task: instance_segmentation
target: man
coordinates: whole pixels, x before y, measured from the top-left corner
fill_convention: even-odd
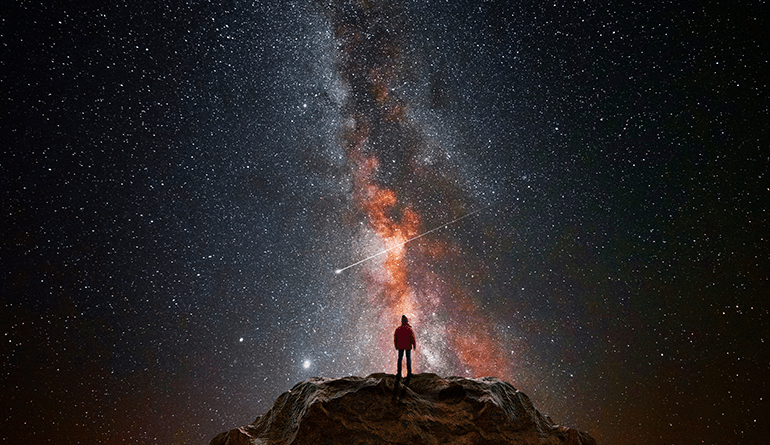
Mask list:
[[[414,332],[408,322],[408,318],[404,315],[401,316],[401,325],[395,330],[394,337],[394,345],[398,352],[397,377],[397,381],[401,379],[402,361],[405,352],[406,354],[407,374],[406,378],[407,382],[411,377],[412,373],[411,368],[411,350],[412,348],[416,349],[416,341]]]

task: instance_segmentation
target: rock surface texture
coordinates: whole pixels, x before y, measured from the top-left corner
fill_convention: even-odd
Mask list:
[[[298,384],[277,399],[270,410],[249,425],[222,433],[211,440],[210,445],[248,445],[403,444],[407,445],[448,444],[488,445],[505,444],[550,444],[593,445],[597,442],[586,433],[558,425],[535,409],[528,397],[508,383],[495,378],[468,379],[459,377],[442,378],[434,374],[417,374],[406,384],[396,382],[395,375],[373,374],[365,378],[351,377],[336,379],[312,378]]]

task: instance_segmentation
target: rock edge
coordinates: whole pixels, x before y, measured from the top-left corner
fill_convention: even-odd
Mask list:
[[[491,377],[472,379],[457,377],[442,378],[434,374],[416,374],[404,385],[403,381],[397,382],[394,375],[379,373],[364,377],[346,377],[337,379],[314,377],[297,384],[292,389],[278,397],[271,408],[251,424],[219,434],[210,441],[210,445],[391,444],[456,444],[461,445],[534,444],[595,445],[596,441],[587,433],[555,424],[550,418],[541,414],[525,394],[515,389],[510,383]]]

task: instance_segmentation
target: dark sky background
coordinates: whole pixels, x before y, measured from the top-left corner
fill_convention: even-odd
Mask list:
[[[765,2],[461,2],[353,2],[42,2],[12,1],[0,10],[0,237],[2,354],[0,440],[7,443],[202,444],[218,433],[254,421],[281,394],[303,379],[396,371],[390,338],[402,313],[408,313],[417,334],[416,371],[469,377],[496,376],[511,382],[557,423],[585,430],[604,444],[764,443],[770,434],[768,262],[768,40]]]

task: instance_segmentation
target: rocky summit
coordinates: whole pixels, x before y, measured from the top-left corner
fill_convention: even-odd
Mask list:
[[[528,397],[505,381],[490,377],[475,379],[456,377],[443,378],[433,374],[416,374],[408,382],[398,381],[393,374],[373,374],[367,377],[312,378],[298,384],[277,398],[270,410],[250,424],[220,434],[210,441],[210,445],[311,445],[400,444],[417,445],[440,444],[495,445],[500,444],[550,444],[593,445],[597,442],[586,433],[558,425],[535,409]]]

